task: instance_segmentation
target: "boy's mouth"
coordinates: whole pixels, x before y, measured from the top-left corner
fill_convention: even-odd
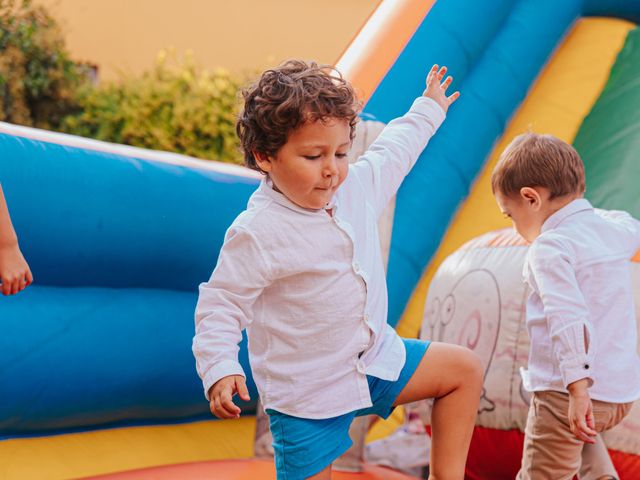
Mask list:
[[[328,186],[325,186],[317,187],[318,190],[328,191],[334,189],[335,187],[333,180]]]

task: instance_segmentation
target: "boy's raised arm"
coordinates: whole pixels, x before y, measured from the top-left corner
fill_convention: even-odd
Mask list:
[[[427,76],[425,89],[422,96],[415,100],[409,111],[404,115],[391,121],[360,159],[351,166],[351,172],[356,176],[367,193],[367,197],[371,202],[379,215],[397,191],[404,178],[409,172],[433,135],[444,120],[448,108],[460,95],[458,91],[447,97],[446,91],[453,79],[449,76],[443,81],[447,68],[434,65]]]

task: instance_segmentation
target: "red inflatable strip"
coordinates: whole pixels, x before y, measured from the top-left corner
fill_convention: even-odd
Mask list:
[[[466,480],[513,480],[519,470],[524,438],[523,433],[516,429],[512,430],[501,430],[482,427],[475,427],[467,461],[466,474]],[[630,454],[613,450],[609,450],[613,462],[620,476],[620,480],[635,480],[640,479],[640,457]]]

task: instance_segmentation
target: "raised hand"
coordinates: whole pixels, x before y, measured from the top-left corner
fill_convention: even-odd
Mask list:
[[[430,98],[437,102],[443,109],[446,113],[451,104],[457,100],[460,96],[460,91],[455,92],[449,96],[446,95],[446,91],[453,80],[453,76],[447,76],[443,82],[448,67],[444,66],[440,68],[436,63],[429,72],[426,79],[426,87],[423,96]]]

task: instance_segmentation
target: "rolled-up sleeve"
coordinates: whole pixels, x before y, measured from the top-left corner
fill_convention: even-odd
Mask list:
[[[192,348],[196,361],[197,372],[202,380],[205,394],[207,400],[210,387],[223,377],[231,375],[246,375],[238,360],[239,344],[242,339],[242,331],[252,321],[252,311],[254,304],[269,281],[269,269],[259,242],[250,232],[243,228],[232,226],[227,232],[216,267],[208,282],[200,284],[199,296],[195,312],[195,333]]]
[[[578,380],[586,378],[593,384],[591,377],[592,365],[596,347],[591,334],[592,330],[589,311],[576,277],[576,271],[572,261],[571,248],[560,239],[549,236],[540,238],[530,247],[529,258],[529,270],[537,286],[547,320],[553,354],[559,366],[561,376],[565,387]]]
[[[445,111],[433,100],[426,97],[420,97],[414,101],[413,105],[405,115],[390,122],[371,145],[365,154],[358,159],[350,168],[350,173],[357,177],[364,189],[367,198],[372,204],[378,217],[396,193],[400,185],[413,166],[430,139],[445,119]]]

